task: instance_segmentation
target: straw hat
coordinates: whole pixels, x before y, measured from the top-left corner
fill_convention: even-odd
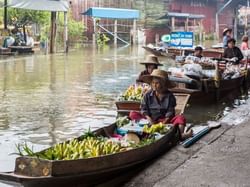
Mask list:
[[[166,71],[158,69],[157,69],[153,70],[153,72],[149,75],[142,76],[142,78],[141,78],[143,82],[150,84],[152,81],[152,80],[154,77],[159,78],[165,81],[167,86],[167,88],[172,88],[176,86],[176,84],[170,81],[168,77],[168,73]]]
[[[147,65],[153,65],[162,66],[161,62],[160,64],[157,57],[158,56],[151,55],[149,55],[147,56],[145,61],[140,63],[140,64]]]
[[[223,31],[223,35],[225,35],[227,31],[232,31],[232,29],[230,28],[225,28]]]

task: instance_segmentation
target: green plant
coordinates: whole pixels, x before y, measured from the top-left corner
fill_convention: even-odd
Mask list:
[[[98,46],[102,46],[106,45],[109,40],[110,40],[108,36],[103,33],[98,33],[97,36],[97,44]]]

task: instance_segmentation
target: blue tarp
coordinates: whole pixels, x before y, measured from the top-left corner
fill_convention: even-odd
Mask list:
[[[125,9],[111,8],[107,8],[94,7],[90,8],[85,12],[81,14],[86,15],[93,17],[101,18],[118,19],[138,19],[139,17],[139,12],[138,10],[130,9]]]

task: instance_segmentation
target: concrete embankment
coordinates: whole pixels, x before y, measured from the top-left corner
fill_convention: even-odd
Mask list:
[[[183,148],[182,145],[178,145],[146,167],[146,168],[138,173],[138,174],[125,184],[126,187],[136,187],[140,186],[147,187],[156,186],[154,187],[169,186],[250,186],[250,161],[249,157],[250,153],[250,99],[246,103],[234,109],[219,121],[223,122],[221,127],[213,130],[196,143],[189,148]]]

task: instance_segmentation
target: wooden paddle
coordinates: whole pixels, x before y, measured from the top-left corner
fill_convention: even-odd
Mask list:
[[[200,139],[200,138],[206,134],[211,130],[215,128],[217,128],[221,126],[220,122],[208,122],[208,124],[205,128],[198,132],[194,135],[186,140],[182,143],[183,147],[186,148],[190,146]]]

